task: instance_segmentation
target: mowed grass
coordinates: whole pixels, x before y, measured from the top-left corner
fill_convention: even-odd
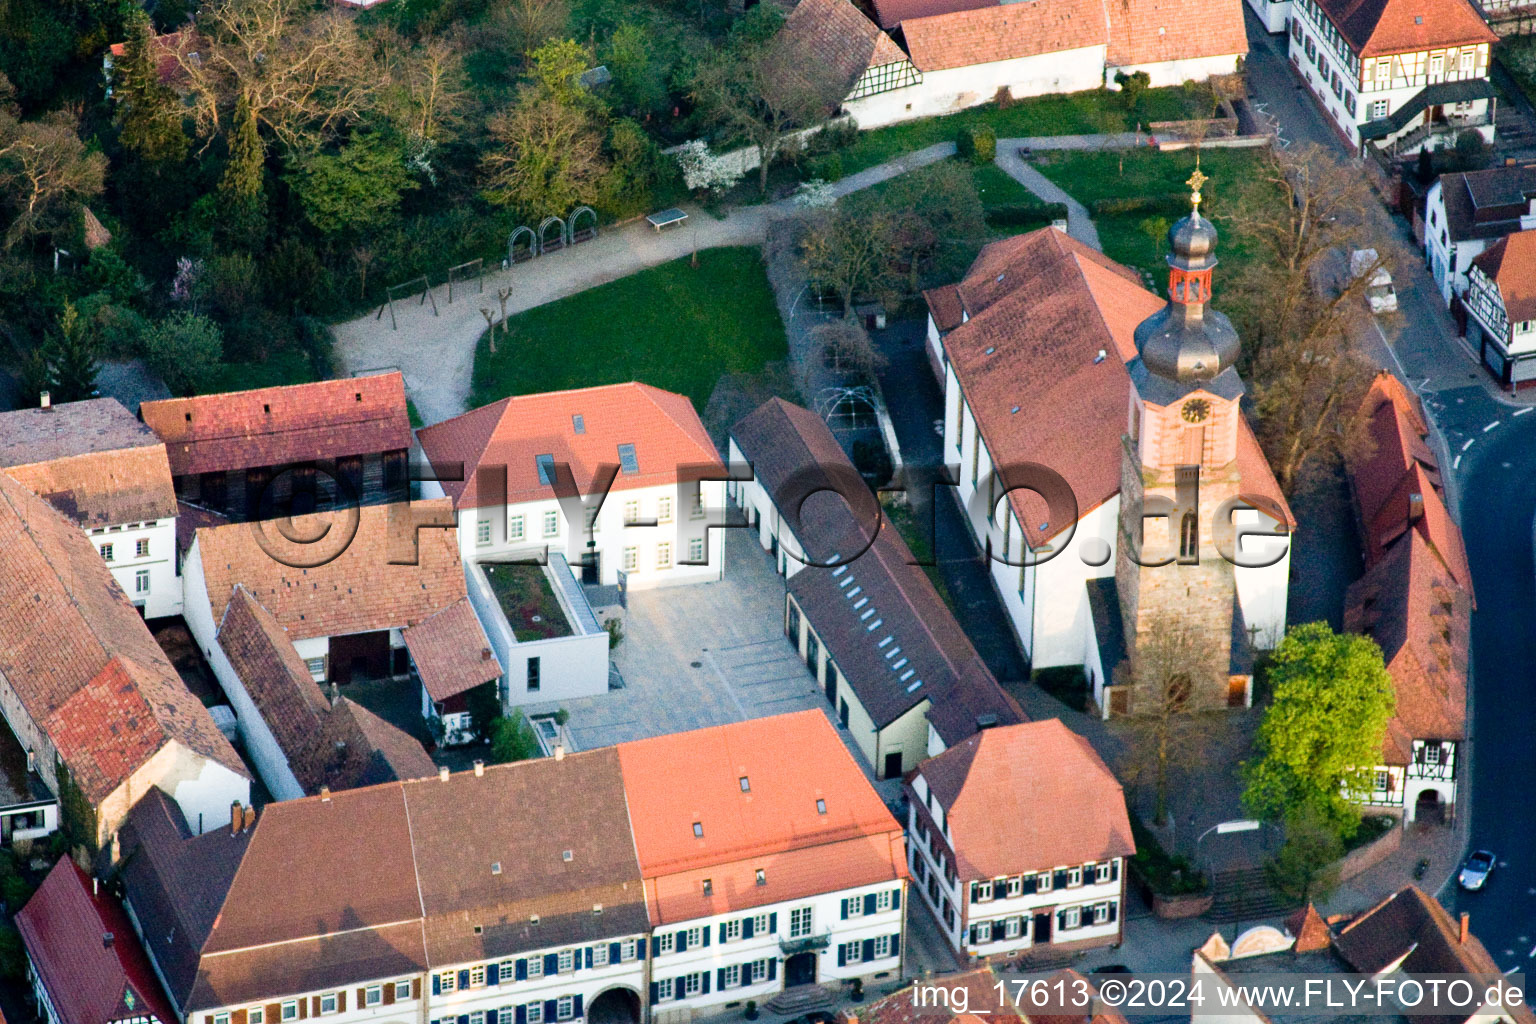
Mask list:
[[[1182,86],[1147,90],[1137,110],[1130,109],[1117,93],[1101,90],[1024,98],[1001,110],[991,103],[948,115],[917,120],[862,132],[852,144],[840,151],[843,173],[850,174],[939,142],[955,141],[961,131],[978,124],[990,124],[998,138],[1109,133],[1134,130],[1137,124],[1209,116],[1211,105],[1207,94],[1200,88],[1186,89]]]
[[[499,333],[493,355],[483,334],[476,353],[471,403],[475,407],[507,396],[636,381],[688,395],[701,412],[722,373],[755,373],[768,361],[784,359],[788,343],[757,248],[738,247],[701,250],[696,269],[686,257],[524,312],[509,321],[510,337]]]

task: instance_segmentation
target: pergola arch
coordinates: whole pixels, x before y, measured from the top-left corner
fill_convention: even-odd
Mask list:
[[[510,265],[529,260],[533,258],[539,254],[538,236],[530,226],[520,225],[509,235],[508,248],[508,261]],[[521,240],[523,248],[518,247]]]
[[[598,237],[598,219],[594,210],[589,206],[584,205],[576,208],[570,215],[567,222],[567,236],[570,244],[574,245]],[[589,223],[584,227],[580,225],[582,217],[588,217]]]
[[[540,224],[538,230],[539,252],[545,254],[564,248],[567,243],[566,228],[566,222],[560,218],[552,215],[546,217]],[[556,233],[553,241],[549,237],[549,228],[556,228]]]

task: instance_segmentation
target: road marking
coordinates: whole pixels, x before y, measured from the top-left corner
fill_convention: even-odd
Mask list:
[[[1507,975],[1515,973],[1519,969],[1517,964],[1517,966],[1509,968],[1502,973],[1507,976]]]
[[[1453,471],[1459,469],[1459,464],[1462,458],[1463,457],[1459,454],[1454,457],[1453,463]]]
[[[1470,438],[1461,446],[1461,451],[1464,452],[1468,450],[1472,446],[1476,439],[1474,438]]]
[[[1511,416],[1520,416],[1530,412],[1536,407],[1527,406],[1519,409],[1513,412]]]
[[[1501,421],[1496,420],[1489,423],[1484,427],[1482,432],[1486,433],[1499,426]]]

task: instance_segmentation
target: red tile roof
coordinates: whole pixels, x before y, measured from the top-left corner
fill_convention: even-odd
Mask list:
[[[1516,322],[1536,320],[1536,230],[1526,230],[1507,235],[1474,259],[1473,264],[1485,273],[1497,286],[1504,304],[1506,316],[1512,327]]]
[[[938,16],[958,11],[970,10],[994,5],[997,0],[870,0],[881,29],[891,30],[908,20]]]
[[[300,538],[322,536],[327,540],[311,545],[290,543],[273,523],[248,523],[198,530],[196,541],[214,621],[220,621],[237,583],[244,586],[296,640],[403,627],[419,623],[467,595],[455,527],[417,527],[422,521],[452,522],[447,500],[439,500],[373,505],[293,518],[289,533]],[[332,558],[317,565],[313,563],[339,550]]]
[[[788,16],[775,42],[786,66],[810,64],[839,79],[842,92],[846,94],[867,69],[895,63],[908,63],[908,55],[848,0],[800,0]]]
[[[901,830],[821,710],[809,710],[621,744],[617,749],[640,864],[655,921],[675,921],[732,911],[822,892],[905,877],[905,856]],[[703,895],[701,878],[712,879],[713,895]],[[758,886],[754,872],[764,869],[766,883]],[[825,800],[826,814],[817,812],[817,799]],[[690,781],[680,790],[678,779]]]
[[[483,629],[469,600],[465,597],[430,616],[418,624],[404,630],[403,637],[424,687],[433,701],[442,701],[500,677],[502,670],[488,643]]]
[[[165,443],[174,476],[292,464],[408,449],[412,441],[402,375],[397,371],[384,374],[141,403],[140,417]]]
[[[1319,0],[1319,5],[1358,56],[1367,57],[1429,50],[1450,46],[1494,42],[1497,38],[1469,0]]]
[[[1107,60],[1111,66],[1127,66],[1232,55],[1245,55],[1248,51],[1242,0],[1104,0],[1103,8],[1109,20],[1109,40]]]
[[[155,54],[158,78],[163,83],[169,83],[183,76],[177,56],[181,44],[182,34],[180,31],[154,35],[151,40],[152,48]],[[111,44],[109,50],[112,57],[120,59],[126,55],[127,41]],[[196,36],[190,36],[188,42],[192,45],[196,45]]]
[[[14,918],[31,960],[53,1006],[58,1024],[104,1024],[109,1021],[152,1016],[164,1024],[174,1024],[176,1019],[127,916],[112,896],[98,890],[93,894],[91,879],[67,855],[58,861],[33,896]]]
[[[428,459],[443,478],[462,465],[463,479],[441,483],[457,509],[496,504],[496,495],[479,493],[477,469],[506,467],[507,502],[513,503],[554,498],[554,488],[540,481],[535,458],[551,454],[556,462],[568,462],[577,487],[586,494],[600,465],[620,466],[619,445],[633,444],[639,472],[620,473],[613,479],[613,490],[664,485],[676,482],[680,465],[720,465],[720,457],[687,397],[633,382],[583,389],[510,397],[423,429],[417,434]],[[583,432],[575,431],[578,416]]]
[[[0,672],[28,716],[54,742],[79,786],[96,803],[117,789],[156,752],[172,741],[247,778],[247,770],[200,702],[188,690],[95,549],[76,526],[7,475],[0,475]]]
[[[924,73],[1101,45],[1107,42],[1104,0],[1022,0],[1011,3],[904,19],[900,29],[913,64]]]
[[[840,1015],[841,1024],[948,1024],[961,1020],[962,1015],[951,1012],[949,1005],[965,1006],[969,1011],[964,1017],[983,1020],[996,1018],[1015,1019],[1021,1016],[1012,998],[999,998],[999,979],[991,967],[986,965],[961,973],[931,977]],[[953,994],[948,1004],[938,1006],[926,1005],[915,998],[915,985],[932,983]],[[1012,990],[1005,985],[1001,991],[1005,996]]]
[[[945,809],[950,841],[956,856],[955,869],[962,880],[995,877],[1133,855],[1135,849],[1121,786],[1090,744],[1055,718],[986,730],[922,763],[916,770]]]

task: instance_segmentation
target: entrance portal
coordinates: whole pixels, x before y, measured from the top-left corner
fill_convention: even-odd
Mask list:
[[[1414,810],[1414,822],[1420,824],[1443,824],[1445,819],[1445,807],[1442,801],[1439,791],[1433,788],[1428,788],[1421,791],[1416,798]]]
[[[800,985],[815,984],[816,977],[817,954],[811,951],[796,954],[787,958],[785,962],[785,981],[786,987],[792,987]]]
[[[606,990],[593,999],[588,1009],[587,1016],[588,1024],[640,1024],[640,1002],[637,994],[627,988],[617,987]]]

